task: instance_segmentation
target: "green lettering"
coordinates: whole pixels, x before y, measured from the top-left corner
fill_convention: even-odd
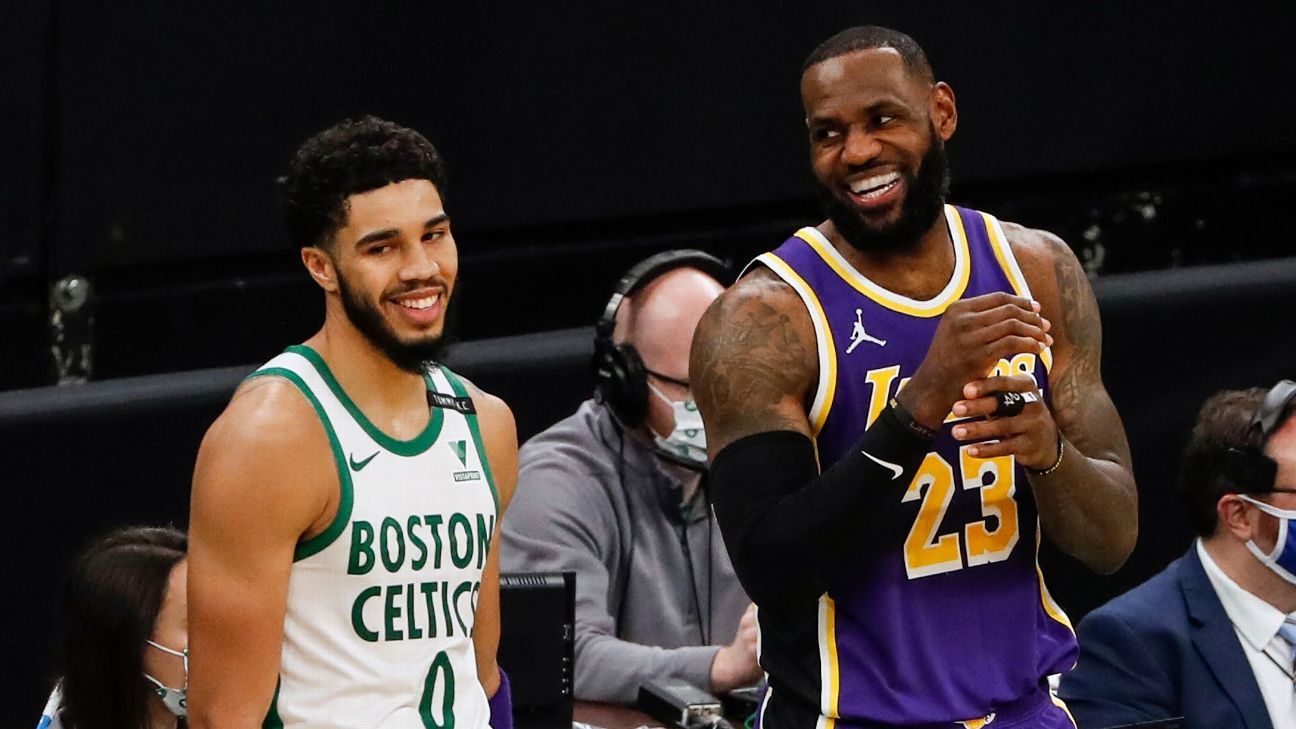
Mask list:
[[[454,637],[453,626],[450,610],[448,583],[442,582],[441,585],[442,609],[443,621],[446,628],[446,637]]]
[[[472,529],[468,519],[464,514],[456,513],[449,518],[448,528],[451,560],[455,567],[464,568],[468,566],[472,559],[473,548]],[[458,532],[456,527],[462,527],[463,535],[462,541],[457,536]],[[461,556],[458,549],[461,543],[466,551]]]
[[[437,583],[431,582],[425,582],[420,584],[420,592],[424,595],[425,599],[429,624],[428,631],[428,638],[437,638],[437,621],[435,608],[434,597],[437,591]]]
[[[440,530],[444,518],[440,515],[424,515],[424,523],[429,527],[434,543],[433,569],[441,569],[442,565],[442,549],[443,545]]]
[[[447,654],[442,650],[434,659],[425,680],[425,685],[419,706],[419,713],[425,727],[436,729],[454,729],[455,719],[453,708],[455,696],[455,677]],[[437,721],[432,715],[432,705],[434,701],[434,694],[438,684],[442,684],[441,720]]]
[[[403,533],[399,522],[390,517],[385,517],[380,528],[380,552],[384,566],[388,571],[393,573],[399,570],[404,561],[405,555],[405,545]],[[394,532],[396,547],[396,555],[393,559],[388,548],[391,543],[389,532]]]
[[[348,574],[355,575],[361,575],[366,574],[373,568],[375,560],[372,548],[374,533],[372,525],[365,521],[358,520],[352,523],[350,556],[348,563]]]
[[[394,604],[393,598],[399,596],[403,593],[403,585],[398,584],[387,587],[386,594],[384,616],[384,624],[385,628],[384,641],[399,641],[403,639],[403,634],[395,628],[395,620],[401,616],[400,606]]]
[[[411,566],[413,570],[421,570],[425,564],[428,556],[426,544],[417,533],[416,528],[419,524],[419,517],[411,515],[407,521],[407,530],[412,546],[418,550],[419,554],[412,561]]]
[[[415,592],[414,585],[411,583],[405,593],[406,599],[407,637],[412,640],[423,638],[423,631],[417,626],[415,608],[414,604],[415,598]]]
[[[453,596],[453,601],[455,616],[460,626],[462,634],[468,635],[469,630],[460,611],[459,601],[461,596],[464,592],[471,592],[473,585],[471,582],[462,582],[455,590]],[[470,597],[470,608],[472,608],[471,601],[471,594]],[[470,616],[474,613],[470,611]]]
[[[377,596],[381,591],[379,587],[375,586],[365,589],[359,594],[353,604],[351,618],[354,631],[359,637],[368,642],[376,642],[379,637],[377,632],[368,629],[364,623],[363,616],[364,605],[369,599]]]
[[[479,513],[476,518],[477,529],[478,533],[477,537],[477,568],[482,569],[488,554],[495,523],[495,516],[491,514],[488,526],[485,515]]]

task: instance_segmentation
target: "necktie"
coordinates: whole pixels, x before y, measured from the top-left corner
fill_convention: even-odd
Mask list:
[[[1278,631],[1278,636],[1290,646],[1289,657],[1287,664],[1289,668],[1296,668],[1292,659],[1296,657],[1296,614],[1287,617]]]

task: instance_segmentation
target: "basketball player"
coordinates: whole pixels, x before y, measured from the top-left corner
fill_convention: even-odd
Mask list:
[[[191,648],[190,714],[192,726],[457,727],[510,726],[495,657],[499,631],[496,532],[517,478],[517,445],[513,416],[505,404],[437,363],[458,267],[457,250],[441,195],[445,179],[439,154],[421,134],[368,116],[339,124],[310,139],[298,150],[281,185],[290,235],[310,276],[325,294],[325,322],[316,334],[271,360],[245,382],[206,435],[197,460],[191,514],[190,644]]]
[[[1071,624],[1050,597],[1035,563],[1040,532],[1095,570],[1110,573],[1124,562],[1136,540],[1136,495],[1123,428],[1099,378],[1100,323],[1094,297],[1072,252],[1053,235],[998,221],[989,215],[946,205],[947,173],[943,146],[958,122],[953,91],[934,77],[921,48],[901,32],[859,26],[828,39],[807,59],[801,85],[815,173],[829,218],[758,258],[749,273],[711,307],[696,332],[690,371],[713,459],[712,492],[719,525],[741,582],[757,605],[762,664],[771,688],[760,709],[764,727],[1014,727],[1073,727],[1046,687],[1046,677],[1072,668],[1077,651]]]

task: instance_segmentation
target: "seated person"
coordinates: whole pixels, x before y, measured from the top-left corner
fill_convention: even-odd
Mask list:
[[[755,626],[750,603],[736,579],[701,485],[706,465],[705,434],[687,382],[690,339],[704,310],[721,292],[722,263],[700,252],[674,251],[647,259],[624,276],[596,329],[596,395],[573,414],[528,441],[521,449],[518,486],[502,529],[501,567],[506,571],[572,571],[576,572],[575,697],[582,700],[634,703],[640,685],[654,679],[677,678],[714,693],[754,684],[761,675],[755,656]]]
[[[60,650],[61,678],[44,711],[37,729],[173,729],[184,724],[188,668],[186,604],[186,536],[170,527],[133,527],[115,531],[94,542],[75,562],[65,588],[63,637]]]
[[[1061,678],[1060,693],[1082,729],[1098,728],[1183,715],[1186,727],[1267,729],[1296,727],[1296,694],[1293,690],[1293,644],[1296,638],[1296,501],[1296,385],[1286,380],[1271,390],[1224,391],[1210,398],[1202,408],[1185,453],[1181,484],[1190,519],[1200,538],[1182,556],[1154,578],[1088,615],[1078,628],[1080,654],[1076,668]]]

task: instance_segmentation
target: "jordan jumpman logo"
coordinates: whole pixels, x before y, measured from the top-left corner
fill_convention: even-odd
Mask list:
[[[862,342],[867,341],[882,346],[886,346],[886,340],[879,339],[866,333],[862,320],[862,310],[857,308],[856,313],[857,317],[852,330],[851,337],[851,341],[845,352],[849,355]]]

